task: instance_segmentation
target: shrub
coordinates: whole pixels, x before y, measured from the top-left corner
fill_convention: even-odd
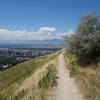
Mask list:
[[[85,16],[83,16],[82,15],[81,20],[76,31],[74,32],[76,33],[69,36],[65,36],[64,39],[65,42],[64,43],[66,44],[67,50],[76,55],[78,59],[78,63],[83,64],[88,64],[95,60],[98,57],[100,57],[100,17],[95,14],[97,13],[93,12],[91,13],[89,13]]]

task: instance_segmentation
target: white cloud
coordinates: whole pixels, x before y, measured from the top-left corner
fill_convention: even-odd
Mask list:
[[[74,34],[73,30],[71,29],[70,28],[66,34],[69,35]]]
[[[20,40],[18,39],[25,40],[35,40],[50,39],[57,39],[61,38],[61,34],[62,35],[68,34],[67,35],[73,34],[73,32],[70,28],[70,30],[67,31],[69,32],[63,33],[56,33],[56,28],[52,27],[53,28],[47,27],[41,27],[37,32],[33,31],[29,31],[25,30],[21,31],[20,30],[16,31],[12,31],[5,29],[0,29],[0,39],[9,40]]]
[[[70,36],[71,34],[75,34],[74,33],[72,29],[70,29],[66,32],[61,34],[62,35],[66,35]]]
[[[74,33],[72,29],[69,29],[67,32],[63,33],[61,33],[57,34],[57,37],[60,38],[65,35],[70,36],[71,34],[75,34]]]
[[[56,32],[56,28],[52,27],[54,28],[46,27],[41,27],[39,31],[39,33],[51,33]]]
[[[6,29],[0,29],[0,39],[10,40],[11,39],[16,40],[21,39],[30,40],[34,39],[35,40],[40,39],[44,39],[55,38],[54,33],[56,32],[56,28],[45,27],[41,27],[37,32],[33,31],[26,31],[28,30],[19,31],[21,30],[17,31],[10,31]]]

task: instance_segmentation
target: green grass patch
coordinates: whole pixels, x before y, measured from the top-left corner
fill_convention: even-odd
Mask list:
[[[55,81],[56,72],[56,68],[55,65],[52,64],[48,66],[46,72],[46,76],[45,74],[41,80],[39,80],[38,85],[38,86],[40,90],[40,100],[46,100],[46,97],[48,89],[50,88]]]
[[[21,100],[25,95],[25,93],[26,95],[28,91],[27,90],[23,90],[21,91],[16,95],[12,98],[10,99],[13,100]]]

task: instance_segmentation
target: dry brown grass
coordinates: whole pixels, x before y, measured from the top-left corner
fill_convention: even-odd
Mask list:
[[[100,100],[100,68],[99,63],[97,64],[92,64],[88,66],[85,66],[85,67],[77,65],[75,56],[74,55],[67,52],[65,54],[65,59],[67,68],[70,70],[70,76],[75,78],[77,83],[78,83],[80,90],[84,96],[85,98],[85,100]]]
[[[45,56],[39,57],[35,59],[19,64],[13,67],[2,72],[0,72],[0,100],[19,100],[19,97],[22,97],[27,96],[27,95],[29,92],[33,82],[35,83],[34,79],[35,81],[35,77],[37,81],[37,73],[38,75],[41,70],[42,72],[42,68],[52,60],[54,60],[60,52],[58,52],[56,53]],[[35,89],[34,85],[32,89],[34,90]],[[18,95],[15,94],[18,92]],[[12,97],[16,96],[15,97],[15,98]],[[23,84],[25,85],[22,85]]]

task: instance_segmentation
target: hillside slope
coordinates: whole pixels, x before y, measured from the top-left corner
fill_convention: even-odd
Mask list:
[[[0,72],[0,100],[21,100],[23,99],[30,100],[30,98],[35,94],[31,93],[37,88],[34,88],[35,86],[41,78],[42,76],[43,78],[43,74],[44,76],[47,70],[46,68],[49,66],[55,66],[56,62],[56,57],[58,56],[59,52],[55,53],[50,55],[39,57],[35,59],[19,64],[2,72]]]

